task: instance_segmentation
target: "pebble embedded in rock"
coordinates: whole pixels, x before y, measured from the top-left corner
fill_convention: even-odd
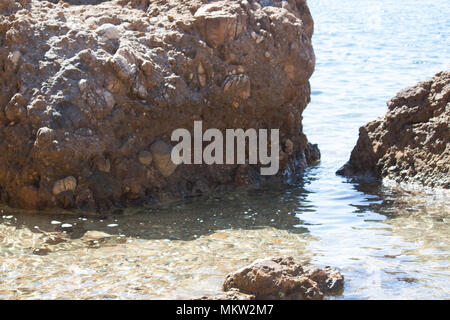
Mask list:
[[[191,129],[194,120],[203,120],[204,129],[216,128],[223,130],[230,128],[280,129],[280,135],[295,141],[298,151],[304,151],[307,157],[306,137],[301,131],[301,114],[309,100],[310,92],[308,82],[315,64],[310,32],[306,32],[307,41],[301,42],[299,35],[312,28],[312,20],[306,4],[292,5],[289,11],[273,6],[260,6],[253,1],[219,1],[209,2],[194,0],[153,1],[88,1],[97,4],[89,5],[82,1],[51,2],[24,0],[17,1],[7,0],[14,7],[13,14],[6,10],[8,19],[0,19],[0,39],[4,39],[0,60],[5,62],[1,74],[2,90],[0,97],[0,132],[6,133],[4,144],[0,145],[0,164],[7,164],[10,178],[6,178],[6,171],[0,167],[0,188],[6,197],[0,197],[11,205],[41,208],[70,208],[99,210],[136,203],[144,204],[152,198],[162,201],[193,195],[192,181],[199,181],[206,193],[214,186],[232,185],[235,179],[229,178],[238,166],[175,166],[170,159],[170,146],[166,145],[167,153],[146,149],[156,138],[169,142],[171,132],[180,128]],[[298,125],[294,128],[287,126],[289,113],[295,113]],[[260,179],[258,166],[252,166],[250,171],[255,183]],[[295,160],[288,155],[280,168],[280,173]],[[300,175],[307,163],[300,161],[293,169]],[[151,152],[151,163],[149,156],[139,157],[139,151]],[[25,3],[26,10],[19,10],[18,2]],[[26,194],[37,195],[31,203]],[[99,155],[105,157],[105,161],[96,162]],[[69,175],[74,178],[64,181],[58,181]]]
[[[101,38],[102,41],[112,40],[119,39],[121,33],[120,29],[116,26],[112,24],[106,23],[97,28],[95,31]]]
[[[88,231],[83,235],[81,239],[84,241],[103,241],[107,239],[112,237],[113,236],[109,234],[101,231],[91,230],[89,231]]]
[[[177,169],[177,165],[172,162],[171,157],[171,153],[172,147],[166,143],[160,140],[158,140],[152,144],[150,148],[155,166],[157,170],[161,172],[164,177],[169,177]]]

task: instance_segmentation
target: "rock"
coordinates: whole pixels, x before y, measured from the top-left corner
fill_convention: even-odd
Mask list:
[[[50,245],[57,245],[61,243],[67,242],[71,239],[70,238],[67,234],[60,232],[47,232],[49,233],[45,233],[41,238],[41,239],[45,244]]]
[[[150,165],[151,164],[153,159],[152,154],[151,152],[147,151],[142,151],[141,153],[140,151],[138,158],[139,158],[139,162],[146,166]]]
[[[33,251],[33,253],[34,255],[43,256],[47,255],[53,251],[49,248],[44,247],[42,248],[35,248]]]
[[[288,167],[294,175],[301,175],[306,166],[318,161],[319,154],[317,146],[309,144],[302,130],[301,115],[310,99],[309,80],[316,64],[311,41],[313,22],[305,1],[288,1],[289,6],[277,0],[270,1],[136,0],[74,0],[58,1],[2,0],[0,7],[0,42],[0,193],[0,199],[11,206],[33,209],[68,208],[99,210],[173,199],[208,192],[214,188],[261,182],[269,178],[260,175],[261,164],[248,165],[243,173],[238,164],[222,165],[181,165],[177,167],[170,161],[169,143],[161,150],[146,149],[156,138],[168,142],[174,129],[185,128],[192,133],[194,120],[202,120],[203,131],[214,127],[224,133],[226,129],[280,129],[280,136],[294,142],[292,150],[284,153],[278,174],[281,178]],[[70,183],[54,183],[63,177],[73,177]],[[152,159],[140,156],[141,150],[149,150]],[[28,200],[26,194],[39,195]]]
[[[216,48],[231,42],[233,38],[241,32],[243,27],[242,24],[237,30],[238,19],[243,17],[244,13],[242,9],[237,5],[225,5],[224,1],[219,1],[202,5],[196,12],[194,15],[195,22],[199,29],[203,37],[211,47]],[[241,15],[236,14],[240,11]]]
[[[7,14],[5,15],[11,14],[18,10],[25,8],[31,3],[31,0],[2,0],[0,3],[0,14]]]
[[[97,167],[99,171],[106,173],[109,173],[111,168],[110,162],[109,159],[105,159],[104,157],[99,157],[96,162]]]
[[[450,82],[450,72],[440,72],[432,78],[402,90],[394,97],[387,102],[388,108],[386,115],[368,123],[360,128],[358,141],[351,154],[350,159],[338,172],[338,174],[354,177],[368,177],[393,181],[401,185],[419,185],[427,187],[450,188]]]
[[[203,65],[200,63],[197,68],[197,72],[198,80],[200,84],[201,87],[205,87],[206,85],[206,74]]]
[[[249,77],[246,75],[241,74],[239,75],[234,75],[227,77],[224,83],[223,88],[224,92],[230,94],[230,96],[237,97],[243,100],[247,100],[251,94],[251,85]]]
[[[177,167],[177,165],[172,162],[171,157],[171,153],[172,147],[166,143],[160,140],[158,140],[152,144],[150,148],[152,156],[156,169],[161,172],[164,177],[168,177],[174,172]]]
[[[112,237],[111,235],[104,232],[92,230],[86,232],[81,239],[86,242],[92,242],[96,241],[98,242],[102,242]]]
[[[113,40],[119,39],[120,37],[120,29],[116,26],[112,24],[106,23],[97,28],[95,31],[101,38],[102,41]]]
[[[14,68],[16,68],[19,62],[21,55],[22,54],[18,51],[15,51],[9,55],[9,61],[13,64]]]
[[[293,152],[294,148],[294,144],[291,139],[286,139],[285,144],[285,149],[287,154],[291,155]]]
[[[56,181],[53,187],[53,194],[56,195],[66,191],[75,191],[77,184],[76,178],[72,176],[70,176],[63,179]]]
[[[281,299],[294,300],[303,299],[314,300],[323,299],[325,295],[336,295],[342,292],[344,284],[344,278],[336,269],[329,267],[322,269],[309,265],[303,266],[295,262],[292,257],[287,257],[283,258],[270,258],[257,260],[250,265],[228,275],[223,285],[224,291],[228,291],[233,288],[238,290],[243,293],[254,295],[256,299]]]
[[[26,101],[22,95],[23,94],[17,93],[12,98],[8,104],[5,108],[5,115],[8,120],[12,122],[13,121],[18,121],[23,120],[26,116],[26,111],[25,107],[26,105]]]
[[[31,209],[31,210],[39,207],[39,195],[38,190],[36,187],[29,185],[24,185],[20,190],[19,197],[24,209]]]
[[[218,295],[210,296],[204,296],[197,298],[192,299],[194,300],[255,300],[255,296],[253,295],[242,293],[238,290],[234,288],[233,288],[229,290],[229,291],[217,294]]]

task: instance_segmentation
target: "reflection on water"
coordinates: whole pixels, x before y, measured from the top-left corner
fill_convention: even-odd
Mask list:
[[[335,171],[346,161],[357,138],[358,126],[386,112],[385,101],[400,89],[432,75],[438,71],[449,66],[450,48],[450,1],[409,1],[408,5],[396,0],[365,1],[347,0],[337,1],[309,0],[315,22],[314,45],[317,57],[317,67],[312,79],[312,101],[304,114],[304,128],[310,140],[320,145],[323,162],[307,171],[303,182],[290,186],[268,185],[258,189],[245,189],[167,204],[159,207],[130,209],[110,215],[62,213],[58,214],[23,213],[4,208],[0,215],[0,298],[185,298],[218,292],[226,274],[258,258],[269,256],[291,255],[300,261],[336,266],[345,274],[346,283],[343,298],[450,298],[450,252],[449,195],[403,194],[371,182],[355,183],[334,175]]]

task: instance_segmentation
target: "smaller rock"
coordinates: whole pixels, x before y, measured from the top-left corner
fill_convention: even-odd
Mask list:
[[[294,300],[298,299],[317,300],[323,299],[324,295],[335,295],[342,292],[344,278],[337,270],[330,267],[322,269],[312,266],[303,266],[295,262],[292,257],[287,257],[283,258],[270,258],[257,260],[252,264],[228,275],[223,285],[224,291],[228,291],[234,288],[243,293],[253,295],[258,299],[281,299]]]
[[[11,53],[10,54],[8,57],[9,61],[13,64],[14,68],[16,68],[21,57],[21,53],[19,51],[15,51]]]
[[[52,252],[51,249],[47,248],[43,247],[45,248],[37,248],[33,250],[33,254],[36,255],[43,256],[48,254]]]
[[[97,242],[101,242],[107,240],[107,239],[113,237],[109,234],[104,232],[92,230],[93,231],[87,231],[83,236],[81,239],[86,242],[97,241]]]
[[[109,159],[105,159],[104,157],[99,157],[99,159],[97,159],[96,163],[98,170],[102,172],[109,173],[111,167]]]
[[[198,76],[198,80],[200,84],[201,87],[205,87],[206,83],[206,73],[204,68],[202,64],[201,63],[198,65],[197,72]]]
[[[56,181],[53,188],[53,194],[56,195],[66,191],[75,191],[77,185],[76,178],[72,176],[69,176],[65,178],[57,181]]]
[[[151,164],[153,159],[152,154],[151,152],[147,151],[142,151],[141,153],[140,151],[138,158],[140,163],[146,166],[150,165]]]
[[[95,31],[101,38],[102,41],[112,40],[119,39],[120,37],[120,31],[118,27],[112,24],[106,23],[97,28]]]
[[[39,198],[39,193],[37,188],[33,186],[29,185],[25,185],[20,189],[19,194],[19,198],[21,199],[23,207],[26,209],[31,210],[35,210],[38,208]]]
[[[239,292],[239,290],[232,288],[231,290],[226,292],[222,293],[212,296],[203,296],[199,298],[195,298],[192,300],[255,300],[255,296]]]
[[[79,89],[82,94],[86,94],[85,93],[88,87],[88,81],[85,79],[81,79],[78,84]]]
[[[35,144],[37,145],[41,145],[53,141],[56,135],[55,131],[53,129],[46,127],[41,127],[37,132],[37,136]]]
[[[168,177],[174,172],[177,167],[177,165],[172,162],[171,157],[171,153],[172,147],[166,143],[160,140],[158,140],[152,144],[150,148],[155,165],[156,169],[161,172],[164,177]]]
[[[133,53],[133,50],[126,46],[119,48],[111,60],[111,65],[113,69],[122,80],[129,80],[133,79],[136,75],[137,71],[136,64],[136,59]]]
[[[294,144],[291,139],[286,139],[285,144],[285,149],[287,154],[292,155],[294,150]]]
[[[12,98],[10,102],[6,105],[5,110],[5,115],[8,120],[12,122],[13,121],[19,121],[26,117],[26,112],[26,108],[25,110],[26,101],[22,95],[23,94],[17,93]]]
[[[103,96],[105,101],[107,110],[110,112],[114,106],[115,105],[115,101],[114,97],[109,91],[105,90],[103,92]]]

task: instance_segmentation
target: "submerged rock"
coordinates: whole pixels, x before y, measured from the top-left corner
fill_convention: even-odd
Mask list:
[[[192,131],[195,120],[202,120],[203,129],[216,128],[223,132],[227,129],[280,129],[282,160],[279,175],[288,172],[301,173],[306,166],[318,160],[319,154],[317,146],[309,144],[302,130],[302,112],[310,100],[309,79],[314,70],[315,58],[311,42],[313,22],[305,0],[272,1],[140,0],[85,1],[71,0],[62,1],[8,0],[0,3],[0,169],[0,202],[29,209],[58,207],[87,209],[91,210],[138,204],[183,197],[198,193],[198,185],[205,192],[219,187],[254,183],[264,178],[259,175],[260,164],[245,166],[245,180],[240,165],[174,165],[170,160],[171,132],[182,127]]]
[[[394,97],[387,102],[388,108],[386,115],[368,123],[360,128],[359,139],[351,154],[350,159],[337,173],[348,176],[366,176],[380,179],[385,178],[392,180],[400,184],[417,184],[428,187],[450,188],[450,72],[440,72],[432,78],[402,90]]]
[[[338,270],[327,266],[323,269],[309,265],[301,265],[295,262],[292,257],[286,257],[284,258],[273,258],[257,260],[250,265],[228,275],[223,285],[224,291],[237,290],[242,293],[254,295],[256,299],[285,299],[289,300],[308,299],[322,299],[327,295],[336,295],[341,294],[344,286],[344,278]]]

